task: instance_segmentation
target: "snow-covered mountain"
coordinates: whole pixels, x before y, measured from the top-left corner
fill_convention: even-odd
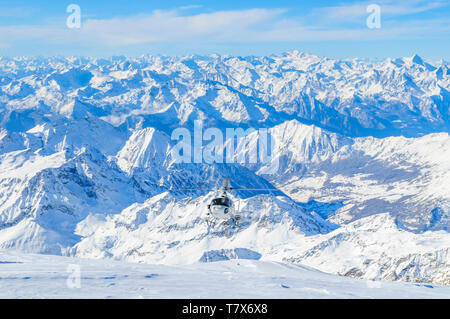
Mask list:
[[[397,280],[427,282],[450,285],[450,261],[449,257],[450,237],[446,231],[430,231],[420,234],[415,234],[401,227],[393,216],[386,213],[363,218],[339,228],[327,222],[315,213],[311,214],[286,198],[261,195],[238,202],[244,223],[238,228],[228,229],[209,229],[202,217],[206,212],[206,204],[210,201],[212,194],[195,199],[179,200],[164,192],[140,204],[134,204],[120,214],[111,216],[97,215],[91,216],[77,226],[77,233],[84,238],[73,248],[72,255],[89,258],[108,258],[153,264],[177,264],[234,259],[259,259],[297,263],[310,266],[323,271],[372,280]]]
[[[450,285],[450,269],[449,265],[450,257],[450,239],[447,232],[441,231],[428,231],[419,235],[410,232],[402,228],[394,218],[388,214],[379,214],[373,216],[362,218],[326,235],[313,238],[297,251],[297,256],[284,258],[284,261],[306,264],[326,272],[331,272],[346,276],[376,280],[424,282],[436,283],[446,285]]]
[[[419,281],[449,284],[450,170],[450,75],[447,63],[424,61],[419,56],[375,62],[333,60],[296,52],[267,57],[195,56],[185,57],[96,58],[0,58],[0,248],[84,257],[125,259],[131,261],[174,264],[237,258],[260,258],[265,260],[301,263],[329,272],[370,279]],[[270,163],[202,164],[177,163],[174,154],[175,141],[170,138],[172,130],[181,126],[191,129],[195,120],[200,120],[205,127],[230,128],[268,128],[275,141],[272,159]],[[208,230],[204,222],[205,206],[214,194],[199,191],[187,192],[179,189],[218,187],[224,177],[230,177],[233,187],[254,188],[280,188],[277,192],[241,191],[233,193],[244,218],[240,229]],[[256,133],[237,140],[237,158],[249,151],[248,145],[256,145]]]
[[[40,121],[29,113],[38,109],[45,113],[51,112],[73,118],[81,118],[87,113],[93,114],[116,126],[122,125],[134,127],[138,122],[166,131],[180,125],[189,125],[196,119],[203,119],[212,125],[229,125],[271,126],[293,119],[354,136],[378,135],[385,136],[402,134],[412,136],[433,132],[449,131],[450,76],[449,67],[445,62],[426,62],[416,55],[409,58],[389,59],[379,62],[368,62],[357,60],[332,60],[294,51],[280,55],[265,57],[202,56],[178,57],[145,56],[138,58],[117,57],[109,59],[77,58],[0,58],[1,87],[2,123],[11,129],[30,128]]]
[[[311,214],[288,198],[263,195],[256,196],[239,201],[236,199],[242,219],[240,227],[231,229],[219,227],[209,229],[205,222],[206,206],[213,197],[214,193],[194,199],[190,198],[180,200],[167,193],[162,193],[141,204],[135,204],[127,208],[120,214],[112,216],[94,215],[78,225],[77,232],[84,239],[74,247],[74,255],[93,258],[112,257],[133,261],[152,263],[190,263],[199,261],[205,252],[241,248],[253,250],[265,256],[277,255],[286,243],[305,237],[328,232],[337,227],[327,222],[317,215]]]
[[[335,133],[331,133],[314,126],[307,126],[293,120],[271,128],[270,131],[276,142],[272,162],[260,165],[248,165],[258,174],[263,176],[296,201],[307,203],[307,207],[317,210],[322,216],[337,224],[343,224],[369,215],[388,212],[393,216],[405,227],[412,231],[419,232],[429,230],[450,229],[450,182],[450,137],[448,133],[434,133],[418,138],[393,137],[383,138],[366,137],[352,138]],[[266,174],[268,167],[273,166],[276,161],[280,169],[274,174]],[[251,134],[246,139],[255,144],[256,134]],[[329,203],[334,205],[317,205],[316,202]]]

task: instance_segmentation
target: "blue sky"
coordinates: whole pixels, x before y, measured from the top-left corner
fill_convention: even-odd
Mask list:
[[[8,1],[0,0],[0,55],[14,56],[55,55],[97,56],[157,54],[175,55],[198,54],[265,55],[291,50],[296,50],[334,58],[349,58],[358,57],[376,59],[391,57],[410,56],[416,53],[426,58],[436,60],[450,60],[450,1],[435,0],[323,1],[289,1],[285,0],[269,1],[204,0],[196,1],[106,0],[34,1],[22,0]],[[81,7],[81,28],[69,29],[65,22],[70,14],[66,12],[67,5],[74,3]],[[365,22],[370,14],[366,9],[371,3],[380,7],[381,27],[370,29]]]

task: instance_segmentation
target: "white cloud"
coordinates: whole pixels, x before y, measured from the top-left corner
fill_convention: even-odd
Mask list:
[[[112,46],[121,46],[159,42],[186,41],[233,41],[237,35],[247,34],[254,27],[264,28],[264,25],[275,19],[285,11],[283,10],[256,9],[229,11],[221,11],[191,15],[182,15],[186,7],[179,10],[166,11],[156,10],[147,15],[139,15],[122,18],[102,19],[88,19],[82,22],[82,27],[78,30],[71,30],[60,24],[55,24],[44,26],[8,26],[0,27],[0,43],[39,39],[52,43],[65,43],[72,42]]]
[[[315,19],[318,18],[325,22],[333,23],[345,21],[349,22],[349,21],[358,19],[359,20],[367,15],[366,7],[371,4],[376,4],[380,6],[382,15],[392,16],[396,17],[424,12],[450,5],[443,1],[438,1],[410,0],[369,0],[367,1],[349,5],[345,4],[334,6],[320,8],[312,10],[311,17]]]
[[[186,8],[168,11],[156,10],[150,14],[108,19],[89,19],[83,20],[81,29],[75,30],[67,29],[63,20],[44,26],[8,26],[0,27],[0,47],[6,47],[32,40],[38,40],[47,43],[65,45],[82,45],[88,47],[123,47],[156,43],[176,43],[203,44],[213,43],[299,41],[343,40],[369,40],[423,37],[441,32],[448,32],[449,18],[430,20],[383,22],[383,27],[376,31],[365,28],[366,7],[364,7],[361,27],[352,28],[323,23],[323,19],[331,19],[332,15],[356,18],[361,12],[361,5],[337,7],[337,12],[327,8],[323,9],[314,21],[289,17],[285,9],[258,9],[219,11],[207,13],[187,14]],[[385,1],[385,6],[390,5],[390,12],[405,13],[438,6],[438,2],[423,5],[423,1],[416,1],[411,5],[403,2],[395,6]],[[311,15],[318,15],[317,10]]]
[[[247,33],[249,29],[268,22],[274,19],[281,14],[284,10],[252,9],[251,10],[233,11],[221,11],[210,13],[205,13],[187,16],[181,15],[179,11],[155,11],[150,15],[143,15],[126,18],[122,18],[106,20],[89,20],[84,23],[81,32],[81,37],[88,39],[94,39],[110,45],[123,45],[158,42],[197,40],[205,39],[223,41],[232,41],[239,33]]]

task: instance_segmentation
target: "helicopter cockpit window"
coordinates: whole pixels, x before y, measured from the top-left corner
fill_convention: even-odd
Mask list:
[[[211,205],[218,205],[225,206],[229,207],[230,206],[230,202],[228,198],[215,198],[214,200],[213,198]]]

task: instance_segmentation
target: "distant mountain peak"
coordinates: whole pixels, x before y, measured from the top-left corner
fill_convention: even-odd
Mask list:
[[[423,60],[418,54],[414,54],[411,58],[411,62],[417,64],[422,65],[424,64]]]

